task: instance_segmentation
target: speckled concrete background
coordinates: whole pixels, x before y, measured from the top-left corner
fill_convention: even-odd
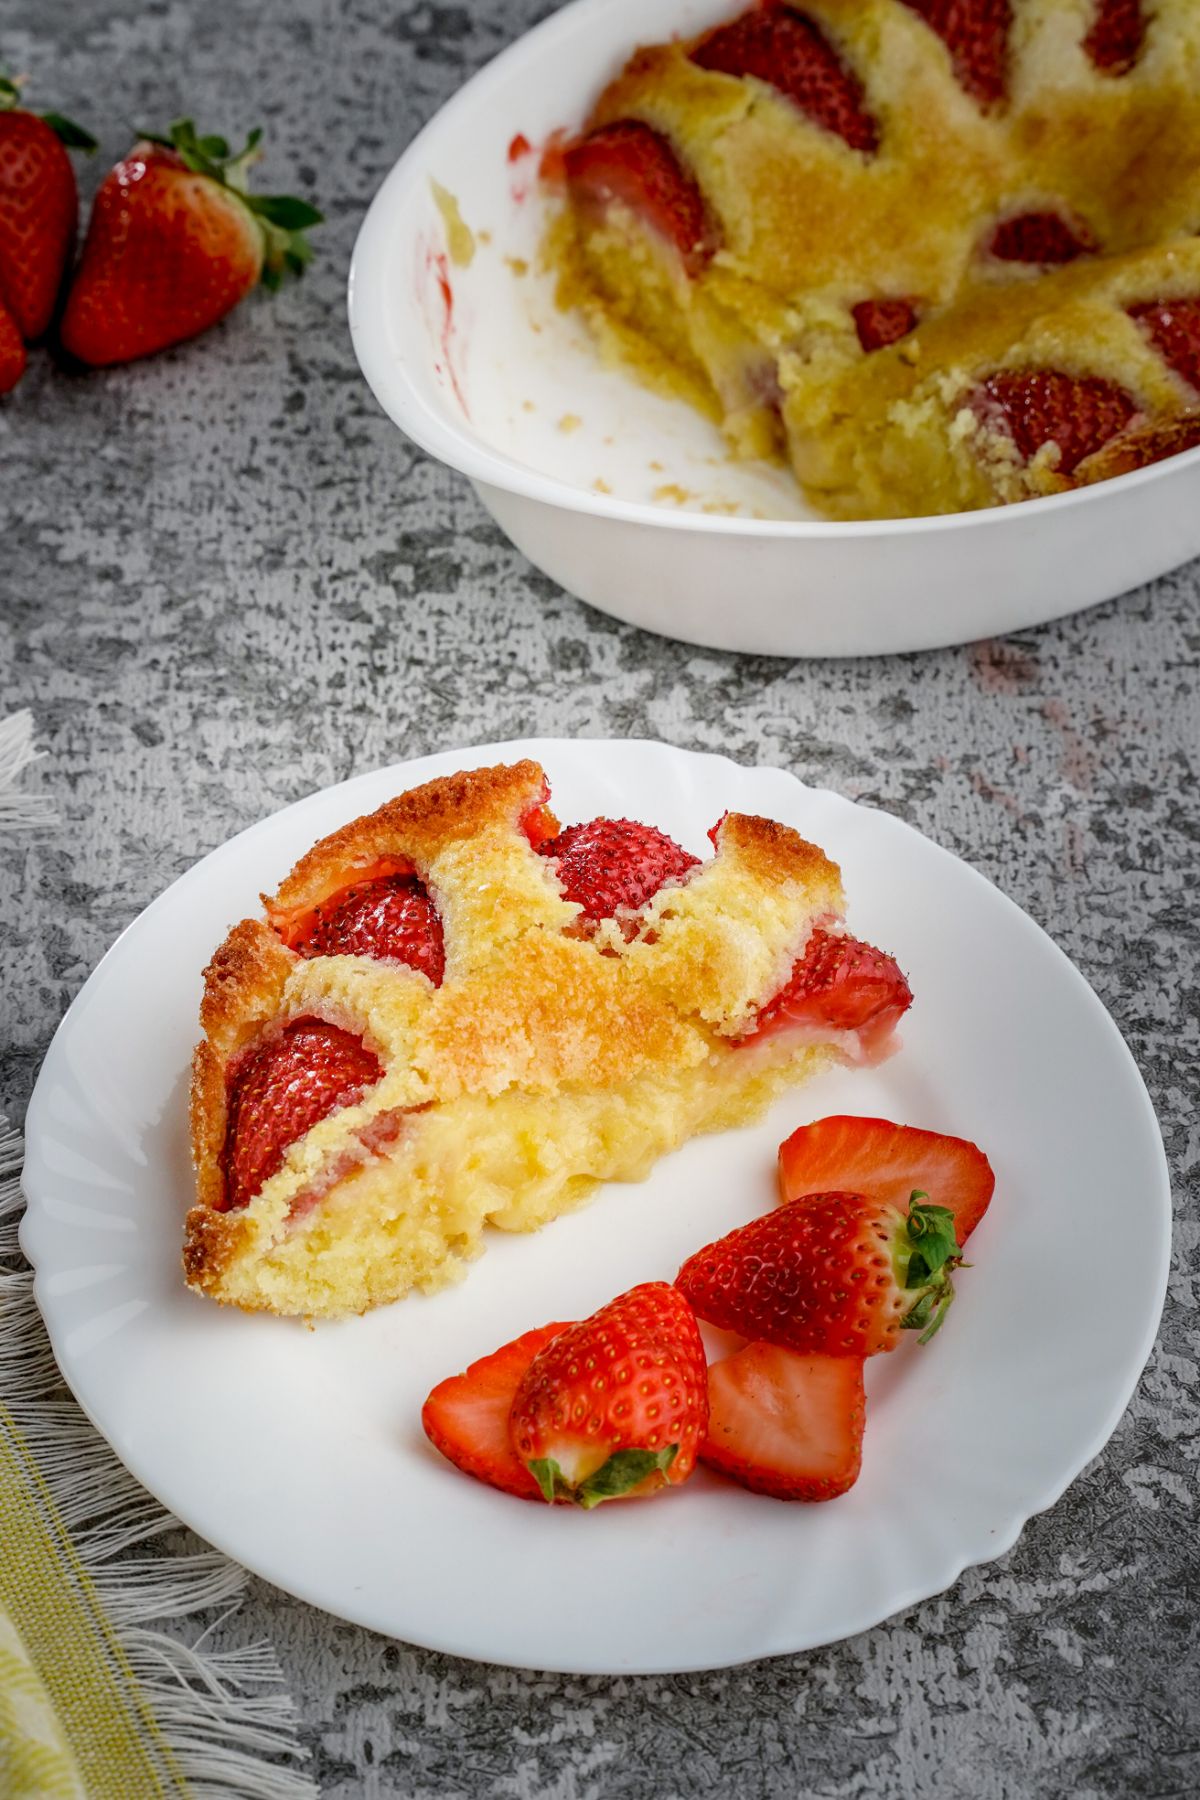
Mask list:
[[[314,788],[390,759],[521,733],[642,733],[775,764],[897,813],[976,864],[1044,924],[1097,988],[1133,1047],[1158,1107],[1176,1179],[1176,1266],[1160,1345],[1131,1410],[1103,1455],[1007,1557],[872,1633],[821,1653],[700,1677],[611,1681],[527,1677],[412,1651],[328,1620],[258,1583],[238,1631],[269,1633],[285,1661],[325,1796],[554,1800],[683,1795],[1002,1800],[1010,1796],[1190,1795],[1200,1792],[1197,1330],[1200,753],[1200,572],[1195,567],[1089,615],[1008,641],[915,658],[813,666],[721,656],[653,639],[583,610],[509,549],[460,480],[413,451],[382,418],[356,372],[344,318],[344,270],[365,202],[401,147],[460,81],[548,8],[539,1],[215,0],[209,5],[0,0],[2,59],[32,76],[38,98],[93,125],[110,160],[127,147],[127,127],[192,111],[211,130],[267,125],[266,182],[317,194],[329,217],[310,278],[268,302],[253,301],[207,338],[148,363],[89,378],[56,372],[43,352],[0,414],[0,709],[35,707],[64,826],[0,860],[0,1105],[19,1118],[59,1016],[111,940],[176,874],[243,825]]]

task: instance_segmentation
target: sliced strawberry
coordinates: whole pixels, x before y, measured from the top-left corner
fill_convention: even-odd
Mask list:
[[[393,875],[348,886],[312,911],[306,932],[291,946],[303,957],[355,955],[403,963],[425,974],[435,987],[442,983],[445,962],[443,931],[440,917],[423,884],[413,875]]]
[[[1070,476],[1080,461],[1124,429],[1137,414],[1137,402],[1115,382],[1099,377],[1081,377],[1050,369],[1001,371],[987,378],[973,394],[969,404],[983,423],[1008,432],[1023,457],[1030,460],[1044,446],[1052,442],[1059,447],[1058,473]]]
[[[821,1030],[861,1033],[864,1046],[882,1044],[913,1001],[911,989],[894,958],[853,937],[835,935],[818,928],[812,932],[803,956],[796,960],[786,985],[760,1009],[754,1029],[746,1041],[799,1025]]]
[[[834,1191],[807,1195],[749,1222],[687,1258],[675,1281],[697,1315],[714,1326],[807,1355],[871,1355],[894,1350],[904,1329],[919,1329],[924,1343],[939,1327],[954,1294],[952,1273],[961,1261],[951,1212],[914,1191],[902,1207],[861,1193]]]
[[[568,1327],[559,1322],[531,1330],[435,1386],[424,1403],[421,1417],[426,1436],[445,1457],[466,1474],[520,1498],[535,1501],[543,1498],[537,1483],[514,1452],[510,1443],[509,1418],[515,1394],[534,1357]]]
[[[1138,303],[1128,308],[1129,316],[1143,327],[1155,348],[1172,369],[1194,388],[1200,391],[1200,296],[1181,299]]]
[[[677,1289],[664,1281],[636,1286],[578,1324],[569,1327],[538,1353],[522,1380],[513,1401],[510,1423],[511,1446],[536,1480],[547,1502],[568,1501],[590,1508],[606,1500],[647,1496],[667,1485],[680,1485],[691,1474],[707,1425],[707,1380],[704,1350],[693,1313]]]
[[[10,391],[17,383],[23,374],[27,361],[25,347],[21,334],[12,316],[0,300],[0,395]]]
[[[766,4],[749,10],[706,36],[690,54],[690,60],[701,68],[738,78],[751,77],[775,88],[816,124],[842,138],[850,147],[870,154],[878,147],[879,130],[866,107],[862,82],[844,63],[810,18],[785,4]]]
[[[919,15],[946,45],[958,83],[981,107],[988,108],[1002,100],[1006,94],[1009,39],[1012,17],[1011,0],[903,0],[904,4]]]
[[[667,881],[681,881],[699,861],[657,828],[633,821],[601,818],[567,827],[556,836],[535,845],[539,853],[557,861],[556,872],[566,898],[582,906],[586,918],[596,920],[612,917],[619,909],[637,910],[646,904]]]
[[[1115,76],[1127,74],[1137,61],[1145,37],[1146,23],[1141,0],[1096,0],[1096,15],[1084,42],[1084,48],[1095,67],[1103,73]]]
[[[226,1179],[226,1209],[245,1206],[281,1166],[288,1146],[335,1110],[355,1104],[383,1073],[381,1063],[359,1038],[337,1026],[312,1017],[294,1020],[278,1035],[248,1053],[234,1073],[229,1099],[223,1166]]]
[[[594,130],[567,148],[563,157],[566,177],[575,205],[602,213],[614,204],[624,206],[678,251],[689,277],[701,273],[719,245],[720,237],[695,177],[686,169],[667,138],[639,120],[624,119]]]
[[[908,335],[918,324],[918,314],[912,303],[904,298],[870,299],[859,302],[851,309],[861,347],[867,353],[886,347]]]
[[[997,260],[1036,265],[1063,265],[1097,249],[1096,241],[1085,228],[1074,229],[1057,211],[1041,210],[1015,215],[997,224],[987,245],[987,253]]]
[[[914,1189],[926,1192],[934,1203],[953,1212],[958,1243],[963,1245],[986,1211],[995,1188],[995,1176],[986,1155],[969,1140],[875,1118],[833,1115],[800,1128],[785,1140],[779,1151],[779,1186],[784,1201],[836,1189],[854,1190],[903,1208]]]
[[[702,1461],[750,1490],[784,1500],[816,1502],[834,1499],[852,1486],[860,1473],[866,1407],[861,1356],[803,1356],[775,1346],[754,1342],[709,1369],[709,1431],[700,1453]]]

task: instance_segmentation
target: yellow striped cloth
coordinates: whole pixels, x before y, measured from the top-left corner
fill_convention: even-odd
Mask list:
[[[213,1550],[146,1549],[148,1542],[177,1526],[125,1470],[65,1391],[33,1299],[32,1278],[19,1253],[21,1143],[0,1114],[0,1800],[315,1800],[316,1788],[294,1765],[302,1759],[291,1702],[279,1689],[280,1671],[269,1645],[215,1648],[211,1627],[227,1621],[246,1582],[245,1572]],[[44,795],[16,787],[17,778],[34,758],[32,719],[25,713],[0,721],[0,834],[53,825],[53,812]],[[191,1629],[195,1616],[209,1615],[208,1630]]]

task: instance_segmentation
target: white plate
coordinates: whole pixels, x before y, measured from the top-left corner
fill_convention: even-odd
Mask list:
[[[28,1115],[24,1246],[60,1367],[87,1412],[141,1482],[202,1536],[277,1585],[338,1615],[424,1646],[499,1663],[581,1673],[682,1671],[811,1647],[863,1629],[1010,1547],[1027,1516],[1053,1502],[1114,1429],[1149,1351],[1165,1293],[1170,1189],[1150,1100],[1116,1029],[1082,978],[1037,926],[975,872],[898,821],[768,770],[646,742],[537,741],[459,751],[365,775],[307,799],[247,830],[186,873],[120,937],[70,1009],[48,1053]],[[769,814],[800,828],[843,864],[853,929],[897,953],[917,995],[899,1054],[873,1072],[828,1074],[780,1103],[759,1127],[692,1142],[640,1184],[606,1187],[587,1208],[526,1239],[499,1235],[459,1288],[319,1329],[219,1308],[182,1288],[179,1232],[191,1190],[184,1103],[203,963],[230,923],[251,910],[317,836],[435,773],[526,755],[543,761],[563,819],[632,812],[703,852],[706,829],[726,807]],[[703,1472],[678,1494],[590,1513],[518,1503],[460,1476],[423,1441],[418,1408],[432,1383],[533,1324],[585,1314],[639,1280],[672,1276],[687,1252],[772,1204],[775,1147],[798,1123],[839,1110],[879,1114],[976,1138],[993,1158],[999,1185],[944,1331],[925,1350],[910,1346],[871,1362],[864,1474],[846,1498],[811,1508],[754,1497]]]
[[[951,517],[847,524],[815,519],[788,476],[767,466],[731,463],[718,431],[686,405],[657,397],[620,372],[603,367],[579,320],[555,309],[550,279],[535,267],[543,221],[533,156],[509,163],[507,149],[517,133],[538,146],[557,128],[578,129],[600,90],[636,44],[695,33],[738,9],[732,0],[575,0],[520,39],[454,96],[404,153],[376,195],[359,234],[350,275],[350,325],[358,362],[382,407],[411,439],[471,479],[483,501],[518,548],[564,587],[606,612],[658,632],[723,649],[807,656],[850,655],[915,650],[1003,634],[1069,613],[1130,589],[1200,553],[1200,448],[1120,479],[1060,496]],[[469,267],[453,266],[430,181],[453,194],[477,244]],[[530,265],[518,278],[511,259]]]

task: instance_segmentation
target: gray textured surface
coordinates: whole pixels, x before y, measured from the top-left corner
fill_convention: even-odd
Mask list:
[[[0,413],[0,708],[35,706],[64,827],[0,859],[0,1104],[19,1117],[60,1014],[116,933],[195,857],[283,802],[384,760],[517,733],[642,733],[771,763],[898,813],[981,868],[1049,929],[1096,987],[1134,1048],[1159,1110],[1176,1180],[1176,1266],[1159,1350],[1109,1449],[1007,1557],[872,1633],[821,1653],[698,1678],[609,1681],[528,1677],[423,1654],[333,1622],[259,1584],[242,1628],[270,1633],[293,1681],[326,1795],[558,1800],[679,1795],[876,1797],[1185,1795],[1200,1792],[1197,1598],[1197,1103],[1200,569],[1021,639],[916,658],[809,666],[706,654],[613,625],[557,591],[503,542],[462,483],[409,448],[379,414],[356,373],[343,316],[343,274],[364,203],[398,151],[457,83],[546,8],[525,0],[459,5],[368,0],[227,0],[203,7],[43,0],[37,9],[0,0],[4,60],[33,74],[40,98],[94,125],[113,157],[126,147],[125,122],[166,120],[186,107],[211,129],[268,125],[267,181],[317,192],[330,218],[311,277],[270,303],[253,301],[207,338],[148,363],[90,378],[55,372],[44,353]]]

